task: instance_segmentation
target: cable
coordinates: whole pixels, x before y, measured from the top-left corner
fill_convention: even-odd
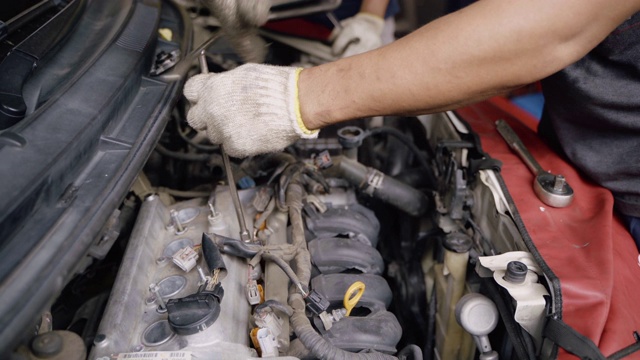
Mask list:
[[[293,308],[294,312],[290,319],[291,325],[298,338],[314,357],[319,359],[342,360],[398,360],[393,356],[376,352],[370,353],[352,353],[341,349],[335,346],[316,332],[305,313],[305,304],[300,294],[293,294],[289,296],[289,305]]]
[[[529,358],[534,359],[536,359],[535,350],[535,345],[532,337],[525,329],[521,327],[520,329],[521,329],[522,338],[524,342],[525,348],[528,354]]]
[[[434,357],[435,335],[437,307],[437,303],[436,292],[435,286],[433,286],[431,296],[428,305],[428,316],[427,333],[426,335],[427,337],[424,348],[423,355],[427,360],[432,360]]]
[[[214,152],[219,150],[219,145],[205,145],[197,143],[187,136],[185,132],[183,132],[180,123],[180,118],[175,113],[173,116],[175,120],[176,129],[180,137],[186,142],[190,145],[199,150],[207,152]]]
[[[205,161],[209,159],[211,155],[207,154],[195,154],[178,152],[170,150],[166,148],[158,142],[155,149],[161,154],[165,156],[180,160],[189,161]]]
[[[187,198],[206,197],[210,196],[211,192],[203,191],[185,191],[173,189],[163,187],[162,187],[155,188],[155,191],[160,192],[164,192],[172,196],[180,197],[183,198]]]
[[[301,292],[305,297],[307,293],[295,272],[293,270],[286,261],[281,258],[280,257],[270,253],[264,253],[261,255],[264,260],[273,262],[274,263],[283,270],[283,271],[289,278],[292,282]]]
[[[532,356],[531,350],[525,342],[522,336],[521,330],[521,326],[515,321],[513,312],[508,304],[503,299],[497,284],[491,279],[482,278],[481,280],[483,287],[487,290],[488,294],[495,304],[498,310],[514,349],[519,359],[535,359],[535,355]]]

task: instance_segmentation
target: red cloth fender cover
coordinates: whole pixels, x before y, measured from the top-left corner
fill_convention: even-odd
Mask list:
[[[501,97],[460,109],[456,112],[480,136],[483,149],[492,157],[504,162],[501,173],[528,232],[537,249],[561,283],[562,305],[562,319],[580,333],[591,339],[606,356],[635,342],[633,332],[640,329],[640,268],[637,249],[633,240],[622,222],[614,215],[612,194],[606,189],[598,186],[583,177],[569,164],[546,146],[531,128],[536,120]],[[543,168],[564,175],[575,192],[573,203],[568,207],[560,209],[547,206],[538,199],[532,188],[534,176],[515,153],[511,150],[496,130],[495,123],[500,118],[508,122]],[[577,359],[561,349],[558,359]],[[627,358],[640,359],[638,353]]]
[[[285,35],[296,36],[308,39],[323,41],[328,41],[331,34],[332,30],[320,24],[299,18],[293,18],[268,22],[263,27],[264,29]]]

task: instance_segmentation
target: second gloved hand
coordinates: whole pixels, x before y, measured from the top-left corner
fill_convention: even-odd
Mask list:
[[[194,76],[185,84],[184,95],[192,104],[187,116],[188,123],[197,130],[205,130],[209,139],[215,144],[223,144],[227,153],[234,157],[244,157],[264,153],[280,151],[300,138],[317,138],[318,131],[311,131],[307,129],[301,119],[298,100],[297,82],[301,68],[251,64],[246,64],[228,72],[217,74],[202,74]]]
[[[332,51],[335,56],[346,57],[369,51],[377,48],[381,46],[381,36],[384,26],[384,20],[378,16],[366,13],[359,13],[352,17],[341,21],[342,29],[335,28],[334,35],[335,39],[332,46]]]
[[[267,51],[265,41],[257,35],[257,28],[265,24],[268,20],[270,5],[270,1],[242,0],[205,0],[204,2],[214,15],[219,21],[226,38],[236,53],[246,62],[260,63],[264,61]]]

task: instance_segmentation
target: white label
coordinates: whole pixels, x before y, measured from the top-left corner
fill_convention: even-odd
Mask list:
[[[111,359],[120,360],[138,359],[145,360],[192,360],[192,353],[187,351],[157,351],[155,352],[147,352],[125,353],[121,353],[111,357],[113,358]]]

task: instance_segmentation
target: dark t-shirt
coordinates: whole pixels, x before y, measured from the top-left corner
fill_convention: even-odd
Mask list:
[[[542,81],[545,98],[545,110],[539,129],[540,134],[560,149],[576,167],[599,184],[611,190],[615,196],[617,209],[627,215],[640,217],[640,13],[637,13],[622,24],[600,44],[582,59]]]

